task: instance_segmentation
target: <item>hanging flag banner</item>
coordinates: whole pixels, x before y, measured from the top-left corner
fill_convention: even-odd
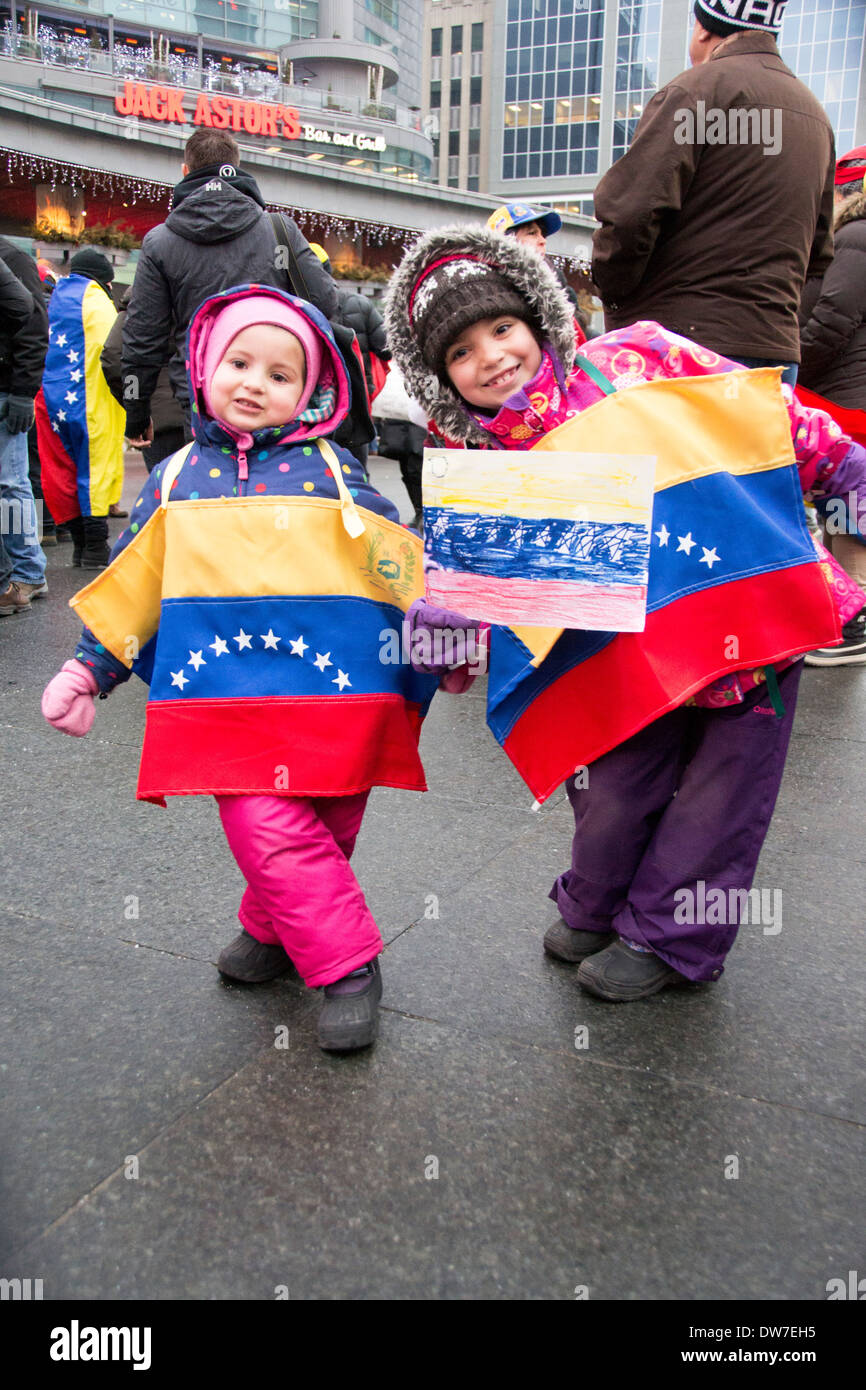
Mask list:
[[[620,632],[641,632],[645,625],[655,461],[653,455],[448,449],[425,449],[423,485],[426,585],[429,601],[479,620],[497,624]]]

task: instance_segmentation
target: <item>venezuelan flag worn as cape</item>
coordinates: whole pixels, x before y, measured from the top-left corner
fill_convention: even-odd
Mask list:
[[[78,613],[112,655],[126,664],[157,635],[137,796],[158,802],[167,795],[198,793],[320,795],[353,793],[379,784],[424,791],[426,786],[417,747],[421,723],[438,682],[414,673],[408,665],[383,662],[383,632],[399,632],[406,607],[422,593],[421,541],[400,525],[359,507],[366,530],[354,540],[344,530],[340,501],[320,497],[249,497],[177,501],[157,510],[125,550],[72,601]]]
[[[124,412],[111,394],[100,367],[102,347],[117,316],[112,302],[99,283],[74,273],[58,282],[49,302],[49,342],[41,389],[36,402],[38,440],[44,494],[51,514],[59,524],[78,516],[104,516],[120,493],[123,465]]]
[[[608,396],[540,438],[534,449],[653,454],[657,457],[646,627],[640,634],[495,627],[492,634],[487,717],[492,731],[540,802],[579,767],[587,765],[725,673],[776,662],[840,640],[837,611],[807,527],[787,410],[779,389],[781,370],[771,368],[637,384]]]

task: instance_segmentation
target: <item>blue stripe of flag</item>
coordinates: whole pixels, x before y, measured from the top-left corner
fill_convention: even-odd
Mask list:
[[[173,598],[163,600],[150,700],[287,696],[333,696],[339,694],[396,694],[427,709],[439,679],[414,673],[408,663],[389,659],[402,652],[392,634],[399,640],[404,615],[397,607],[367,599],[340,596]]]

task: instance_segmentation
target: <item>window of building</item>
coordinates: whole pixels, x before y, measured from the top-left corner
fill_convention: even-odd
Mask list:
[[[429,104],[431,109],[437,109],[441,108],[441,82],[436,81],[430,83],[430,95]]]
[[[450,156],[448,160],[448,170],[449,184],[452,179],[456,180],[459,173],[459,158],[455,156]]]
[[[442,75],[442,57],[431,57],[430,64],[430,71],[431,79],[440,80]]]
[[[779,42],[780,55],[822,103],[834,128],[837,152],[844,152],[855,145],[857,137],[860,76],[864,57],[864,29],[866,25],[866,6],[854,0],[791,0]]]
[[[470,129],[480,128],[481,124],[481,104],[475,104],[469,106],[469,125]]]
[[[469,155],[467,169],[468,167],[468,176],[471,177],[477,178],[480,172],[479,165],[479,155]]]
[[[460,152],[460,133],[459,129],[453,129],[449,132],[448,147],[448,152],[450,157],[458,156]]]
[[[461,53],[463,41],[463,25],[456,25],[451,27],[451,50],[452,54]]]
[[[431,29],[431,56],[437,57],[442,55],[442,35],[443,31],[441,27]]]
[[[479,191],[479,181],[478,177],[470,177],[467,181],[467,187],[468,191]]]
[[[620,4],[618,14],[615,84],[616,91],[612,151],[613,160],[618,159],[626,150],[645,106],[657,87],[660,48],[661,0],[636,0],[636,2]],[[595,63],[595,50],[601,46],[598,40],[587,44],[589,63]],[[600,87],[590,89],[598,92]]]
[[[395,29],[399,28],[398,13],[398,0],[365,0],[366,9]]]
[[[468,151],[470,156],[477,156],[480,152],[480,130],[475,129],[469,131],[468,142]]]
[[[470,71],[473,76],[480,76],[483,71],[483,65],[484,57],[483,53],[474,53],[470,55]]]
[[[471,32],[471,52],[478,53],[483,51],[484,41],[484,22],[472,23]]]
[[[583,172],[589,151],[597,161],[601,81],[600,50],[603,45],[606,0],[507,0],[505,42],[504,128],[502,178],[509,179],[564,177]],[[659,10],[663,0],[636,0],[623,6],[640,13]]]
[[[481,102],[482,96],[482,77],[474,77],[470,79],[470,94],[469,99],[471,104],[477,104]]]
[[[458,80],[452,80],[450,86],[450,105],[460,107],[462,96],[462,83]]]
[[[450,71],[452,77],[461,77],[463,69],[463,56],[461,52],[451,54],[451,64]]]

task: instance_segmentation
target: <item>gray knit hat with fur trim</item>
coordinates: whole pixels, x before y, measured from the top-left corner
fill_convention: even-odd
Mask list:
[[[440,228],[423,235],[407,253],[392,278],[385,305],[385,323],[388,343],[409,392],[440,431],[450,438],[471,444],[489,443],[489,436],[473,417],[462,398],[436,369],[449,343],[474,321],[513,312],[530,324],[554,352],[565,375],[572,369],[575,352],[574,314],[568,298],[544,260],[515,240],[476,226],[458,225]],[[425,288],[433,280],[433,289],[425,296]],[[444,273],[449,265],[457,267],[451,274]],[[479,268],[466,274],[469,265]]]

